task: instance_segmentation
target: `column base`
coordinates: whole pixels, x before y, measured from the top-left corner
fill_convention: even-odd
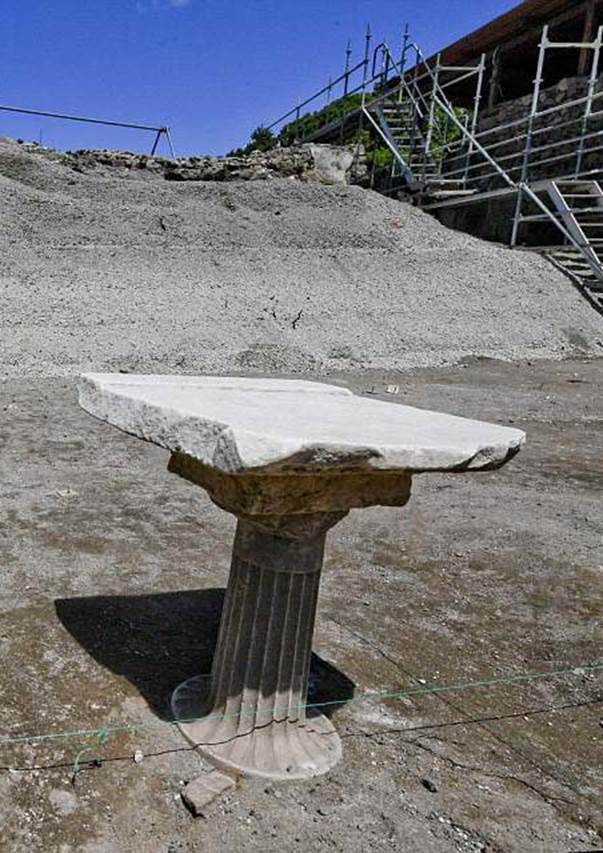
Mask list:
[[[308,709],[306,716],[300,711],[301,720],[283,719],[269,719],[263,727],[260,720],[250,720],[251,729],[243,734],[240,725],[243,712],[230,719],[225,713],[215,709],[207,710],[210,693],[211,675],[193,677],[177,687],[172,696],[171,707],[176,720],[194,720],[194,722],[179,722],[178,727],[187,740],[198,748],[199,752],[213,765],[220,769],[248,776],[264,778],[277,781],[309,778],[327,773],[342,757],[341,741],[332,723],[323,715]]]

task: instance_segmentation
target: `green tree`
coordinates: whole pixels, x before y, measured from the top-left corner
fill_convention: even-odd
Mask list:
[[[276,146],[276,140],[274,135],[270,129],[260,126],[253,131],[251,135],[251,140],[247,148],[251,150],[267,151]]]
[[[239,157],[247,155],[256,150],[264,152],[273,148],[277,145],[277,140],[270,129],[260,126],[253,131],[250,138],[250,142],[244,147],[239,147],[228,152],[227,156],[232,156]]]

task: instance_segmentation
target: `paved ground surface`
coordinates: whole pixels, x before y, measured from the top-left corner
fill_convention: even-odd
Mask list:
[[[93,420],[78,409],[70,379],[9,380],[0,386],[0,566],[1,735],[53,733],[141,722],[147,727],[134,733],[114,733],[103,746],[80,737],[29,744],[0,744],[0,850],[69,853],[119,853],[201,851],[421,851],[427,853],[572,853],[603,848],[602,769],[603,676],[583,671],[570,676],[394,700],[379,699],[374,693],[577,668],[602,658],[601,601],[603,582],[601,491],[603,484],[603,360],[517,364],[483,361],[452,368],[397,374],[367,372],[333,377],[364,393],[382,394],[387,384],[400,386],[388,399],[509,423],[528,431],[528,447],[502,471],[468,475],[434,475],[415,478],[414,497],[405,510],[373,509],[351,514],[330,535],[315,641],[315,696],[326,698],[370,697],[335,710],[332,717],[343,738],[344,760],[331,774],[314,782],[276,786],[248,782],[218,804],[208,819],[193,820],[180,802],[179,789],[204,767],[167,722],[166,699],[178,681],[209,667],[226,576],[234,522],[193,487],[166,473],[167,454]],[[82,748],[82,770],[71,783],[73,764]],[[131,759],[137,748],[146,756],[139,764]]]
[[[506,359],[557,358],[582,354],[603,355],[603,320],[550,263],[530,253],[514,252],[445,228],[426,213],[361,188],[306,185],[290,178],[240,183],[171,183],[158,178],[126,177],[118,170],[78,172],[0,139],[0,375],[70,375],[82,369],[209,372],[260,370],[269,373],[402,368],[451,364],[471,354]]]

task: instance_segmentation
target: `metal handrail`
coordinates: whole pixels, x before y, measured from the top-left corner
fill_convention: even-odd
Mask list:
[[[448,100],[439,83],[418,45],[412,41],[412,47],[416,50],[417,56],[426,69],[431,79],[433,86],[433,91],[432,96],[436,104],[445,112],[464,138],[472,144],[473,148],[481,154],[490,164],[504,181],[510,186],[517,188],[519,187],[496,162],[478,140],[459,119],[456,114],[452,105]],[[421,64],[417,61],[417,65]]]
[[[265,129],[271,130],[278,125],[292,116],[299,118],[299,112],[305,107],[321,96],[333,90],[337,85],[351,76],[357,71],[365,66],[366,62],[363,60],[354,66],[335,79],[308,98],[298,104],[293,108],[270,124],[265,126]],[[353,94],[360,90],[361,85],[354,90],[347,91],[346,95]]]
[[[366,116],[392,153],[394,157],[398,162],[402,168],[404,174],[412,178],[412,173],[408,165],[396,145],[391,142],[387,135],[375,120],[369,111],[364,107],[364,112]]]
[[[409,123],[404,129],[423,169],[423,181],[430,164],[435,165],[441,178],[458,180],[465,186],[497,177],[507,189],[517,194],[517,211],[521,209],[521,198],[529,199],[563,235],[565,239],[585,256],[590,264],[594,263],[586,247],[576,240],[571,228],[546,205],[530,185],[531,168],[568,159],[572,155],[565,152],[537,160],[538,155],[553,154],[576,142],[580,142],[580,156],[599,150],[597,145],[585,146],[588,141],[598,141],[603,132],[595,131],[587,132],[593,104],[603,98],[603,92],[595,92],[592,72],[588,95],[539,111],[537,96],[533,94],[530,114],[506,123],[482,130],[477,129],[480,89],[484,68],[484,56],[476,67],[458,69],[463,72],[461,80],[476,73],[479,79],[472,120],[467,116],[462,121],[445,92],[455,81],[439,82],[440,67],[439,60],[433,69],[421,49],[405,32],[404,45],[400,60],[396,59],[385,40],[372,50],[372,65],[368,39],[364,60],[271,124],[270,128],[295,115],[300,119],[300,110],[334,88],[345,79],[347,95],[350,75],[362,68],[363,81],[356,91],[362,91],[362,104],[353,110],[359,113],[360,128],[364,119],[368,120],[402,168],[407,182],[415,177],[398,147],[400,143],[388,131],[386,118],[382,128],[373,113],[378,112],[380,104],[397,92],[400,104],[407,103]],[[583,121],[583,132],[581,136],[533,145],[539,135],[551,129],[540,125],[560,110],[574,107],[587,104],[583,118],[560,122],[557,128],[561,130]],[[440,114],[445,118],[445,127],[454,126],[460,140],[438,145],[437,165],[433,163],[431,127]],[[493,135],[514,128],[522,128],[522,132],[512,138],[517,143],[522,143],[522,150],[493,157],[493,151],[509,144],[509,139],[486,141]],[[462,154],[467,158],[462,168],[443,169],[444,160]],[[540,92],[542,53],[548,43],[545,29],[541,46],[535,93]],[[422,120],[428,113],[430,132],[426,141],[421,133]],[[407,57],[416,56],[415,64],[407,71]],[[381,91],[368,96],[368,90],[377,83]],[[601,30],[598,39],[593,45],[598,51],[602,40]],[[512,246],[515,240],[518,215],[516,211]],[[578,161],[574,175],[584,173]],[[392,73],[397,75],[394,85],[389,85]],[[416,148],[416,140],[420,136],[421,144]]]
[[[346,85],[343,97],[361,92],[365,94],[377,81],[383,86],[388,82],[390,72],[395,71],[397,75],[396,86],[403,89],[420,119],[424,118],[429,108],[429,102],[416,83],[427,76],[422,75],[410,85],[405,76],[402,63],[395,58],[388,44],[384,41],[375,47],[372,54],[372,64],[367,51],[365,58],[307,98],[269,124],[265,125],[266,129],[272,130],[288,119],[300,120],[302,110],[324,95],[329,94],[343,81]],[[385,93],[366,101],[362,105],[354,107],[350,112],[362,111],[364,106],[373,106],[385,97],[389,97],[391,93]],[[355,88],[349,89],[349,79],[353,74],[362,69],[366,76]],[[459,79],[464,79],[477,71],[477,67],[468,71],[470,73]],[[378,61],[381,56],[382,69],[377,71]],[[370,65],[370,76],[365,74]],[[446,87],[450,83],[442,85],[442,90]],[[413,42],[409,47],[415,47]]]
[[[526,180],[524,174],[518,182],[514,181],[481,144],[477,138],[459,120],[438,83],[421,50],[417,44],[413,43],[417,56],[421,60],[432,80],[433,86],[433,97],[435,101],[447,114],[463,135],[472,145],[494,168],[496,174],[504,179],[508,186],[517,190],[518,194],[518,201],[524,195],[546,215],[549,220],[582,255],[597,274],[601,274],[600,265],[597,259],[592,256],[592,251],[588,245],[584,245],[576,239],[572,231],[563,224],[538,196]],[[525,168],[521,169],[525,174]]]
[[[598,169],[583,170],[577,173],[575,171],[557,177],[556,180],[567,179],[576,179],[585,176],[599,175],[603,174],[603,166]],[[572,154],[565,154],[535,162],[532,166],[548,165],[552,163],[562,162],[572,158]],[[467,179],[466,183],[482,182],[497,175],[496,171],[471,177]],[[587,149],[587,153],[597,153],[603,150],[603,145]],[[522,164],[508,168],[507,172],[519,172],[522,168]],[[448,172],[444,173],[443,177],[448,178],[463,171],[459,169],[453,172]],[[478,164],[476,168],[483,168],[483,164]],[[543,178],[537,179],[535,180],[543,180]],[[575,160],[575,152],[573,157]]]
[[[562,140],[531,148],[531,156],[537,153],[562,148],[581,141],[600,138],[603,134],[603,129],[583,135]],[[537,167],[564,159],[575,158],[575,149],[553,157],[530,160],[529,166]],[[445,175],[450,176],[462,173],[466,170],[471,171],[484,167],[482,163],[474,163],[467,166],[446,170]],[[498,158],[499,163],[510,161],[523,157],[524,153],[523,148]],[[584,153],[588,154],[600,150],[599,146],[584,147]],[[521,167],[510,166],[505,170],[509,172],[514,171]],[[486,176],[478,176],[482,179]]]
[[[398,64],[393,56],[389,47],[385,41],[377,47],[387,56],[388,60],[392,63],[392,67],[398,71],[399,77],[399,84],[405,91],[409,97],[419,117],[423,118],[425,114],[420,108],[407,83],[405,77],[402,67]],[[427,102],[424,96],[419,92],[422,99],[424,107],[427,106]]]
[[[141,130],[154,132],[157,134],[151,151],[151,155],[155,154],[161,135],[165,135],[173,158],[175,157],[175,153],[171,137],[170,128],[166,126],[162,127],[94,118],[91,117],[45,111],[27,108],[16,107],[7,105],[0,105],[0,111],[54,118],[62,120],[99,125]]]
[[[537,112],[532,117],[530,113],[512,121],[491,127],[476,133],[478,139],[496,132],[513,128],[526,123],[532,118],[536,119],[543,118],[547,118],[551,115],[557,112],[578,106],[588,104],[589,97],[582,98],[564,102]],[[595,101],[603,97],[603,90],[592,95],[591,101]],[[548,126],[539,130],[535,130],[534,133],[550,130]],[[564,124],[560,124],[555,126],[560,128]],[[596,116],[596,113],[591,114]]]
[[[532,132],[532,137],[545,133],[555,132],[572,125],[581,123],[584,117],[581,115],[575,118],[556,124],[552,129],[550,125],[540,128],[535,128]],[[487,146],[488,150],[491,151],[496,148],[521,140],[526,140],[527,133],[521,133],[514,136],[510,139],[506,138],[493,143]],[[453,142],[448,147],[449,153],[454,156],[457,143]],[[504,129],[506,125],[502,125],[495,128],[498,131]],[[522,122],[527,123],[529,117],[523,117]],[[550,144],[555,145],[560,144],[561,140]],[[476,138],[480,138],[484,134],[476,134]],[[589,118],[593,115],[601,115],[602,113],[593,113]],[[563,107],[559,105],[559,110]]]

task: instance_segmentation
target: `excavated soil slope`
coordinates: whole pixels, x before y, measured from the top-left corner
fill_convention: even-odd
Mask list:
[[[570,354],[603,354],[603,322],[565,278],[541,258],[488,244],[448,229],[416,209],[357,187],[330,187],[287,179],[225,183],[174,183],[106,168],[82,173],[6,140],[0,142],[0,375],[66,375],[85,369],[208,372],[236,371],[295,372],[374,368],[391,369],[452,363],[473,355],[505,359],[559,358]]]

